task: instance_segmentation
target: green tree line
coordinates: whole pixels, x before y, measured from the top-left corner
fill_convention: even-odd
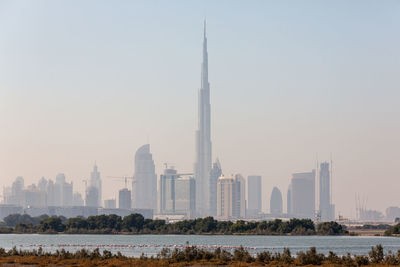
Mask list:
[[[167,223],[163,220],[158,220],[146,219],[140,214],[133,214],[123,217],[115,215],[107,215],[89,216],[88,218],[78,217],[68,219],[64,217],[49,217],[45,215],[38,217],[31,217],[28,215],[14,215],[16,214],[5,217],[4,221],[8,228],[4,226],[0,232],[6,233],[8,232],[23,233],[87,233],[116,234],[120,233],[143,234],[245,234],[268,235],[340,235],[347,234],[345,227],[335,222],[326,222],[315,225],[313,221],[309,219],[292,219],[285,221],[277,219],[270,221],[259,221],[251,222],[240,220],[234,222],[230,221],[219,221],[211,217],[180,221],[173,223]]]

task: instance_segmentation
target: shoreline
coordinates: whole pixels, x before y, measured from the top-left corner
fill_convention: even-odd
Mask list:
[[[349,230],[348,234],[325,235],[323,234],[278,234],[274,233],[270,234],[244,233],[184,233],[143,233],[121,232],[115,232],[117,233],[109,232],[13,232],[1,232],[0,235],[13,235],[11,234],[20,235],[99,235],[122,236],[138,236],[142,235],[165,236],[269,236],[292,237],[305,237],[303,236],[325,237],[329,236],[330,237],[370,237],[400,237],[398,234],[386,235],[384,230],[377,230],[373,231],[367,230]]]

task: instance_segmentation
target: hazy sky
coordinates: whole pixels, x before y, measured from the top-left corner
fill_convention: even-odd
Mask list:
[[[197,122],[197,91],[200,85],[200,71],[203,18],[207,18],[209,54],[209,75],[211,87],[213,156],[220,159],[224,173],[241,172],[244,176],[258,174],[263,176],[263,209],[269,209],[269,199],[273,186],[279,186],[286,201],[286,190],[293,172],[311,171],[316,165],[317,154],[320,161],[329,159],[332,152],[334,165],[333,198],[339,214],[355,216],[355,193],[368,199],[368,208],[383,210],[389,206],[400,206],[399,188],[400,138],[400,1],[114,1],[50,1],[0,1],[0,186],[8,185],[19,175],[25,178],[26,184],[35,183],[43,176],[54,179],[56,173],[63,172],[79,192],[84,190],[83,179],[88,177],[95,160],[103,177],[104,197],[113,197],[124,182],[107,179],[106,175],[119,176],[133,174],[134,151],[149,140],[158,174],[162,171],[163,163],[169,163],[181,171],[192,171],[195,152],[195,133]]]

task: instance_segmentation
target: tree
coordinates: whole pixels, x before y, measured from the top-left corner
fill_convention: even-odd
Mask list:
[[[56,217],[51,217],[42,221],[39,226],[39,230],[42,232],[46,232],[50,231],[55,232],[61,232],[65,231],[65,227],[66,228],[61,219],[62,218]]]
[[[145,219],[144,223],[144,227],[148,229],[153,231],[157,230],[160,231],[165,225],[165,220],[159,220]]]
[[[205,217],[207,218],[199,219],[195,220],[195,230],[199,232],[208,232],[206,233],[212,232],[216,230],[217,222],[213,217]]]
[[[118,230],[116,231],[120,231],[121,229],[122,222],[122,218],[121,217],[114,214],[112,214],[108,216],[108,228]]]
[[[30,224],[21,223],[17,223],[15,227],[15,231],[18,233],[29,233],[33,231],[33,225],[29,223]]]
[[[67,229],[88,229],[88,223],[85,218],[79,217],[75,217],[77,218],[72,218],[68,219],[67,223],[66,224]]]
[[[130,231],[139,231],[143,229],[144,221],[144,217],[140,214],[131,214],[129,215],[124,217],[124,218],[122,221],[122,227],[127,230]]]
[[[21,214],[11,214],[7,216],[4,219],[5,224],[8,226],[14,227],[19,221],[20,215]]]
[[[330,221],[332,222],[324,222],[317,225],[317,233],[321,235],[338,235],[346,233],[346,231],[344,227],[336,222]]]

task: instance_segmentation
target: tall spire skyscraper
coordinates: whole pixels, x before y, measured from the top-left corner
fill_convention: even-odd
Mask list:
[[[210,85],[208,81],[208,56],[207,49],[206,26],[206,21],[204,21],[203,58],[201,69],[201,87],[199,90],[198,101],[198,129],[196,133],[196,159],[195,168],[196,190],[196,204],[198,215],[203,216],[210,214],[210,175],[212,160],[211,141],[210,132],[211,134],[210,119],[211,119],[210,112]]]

